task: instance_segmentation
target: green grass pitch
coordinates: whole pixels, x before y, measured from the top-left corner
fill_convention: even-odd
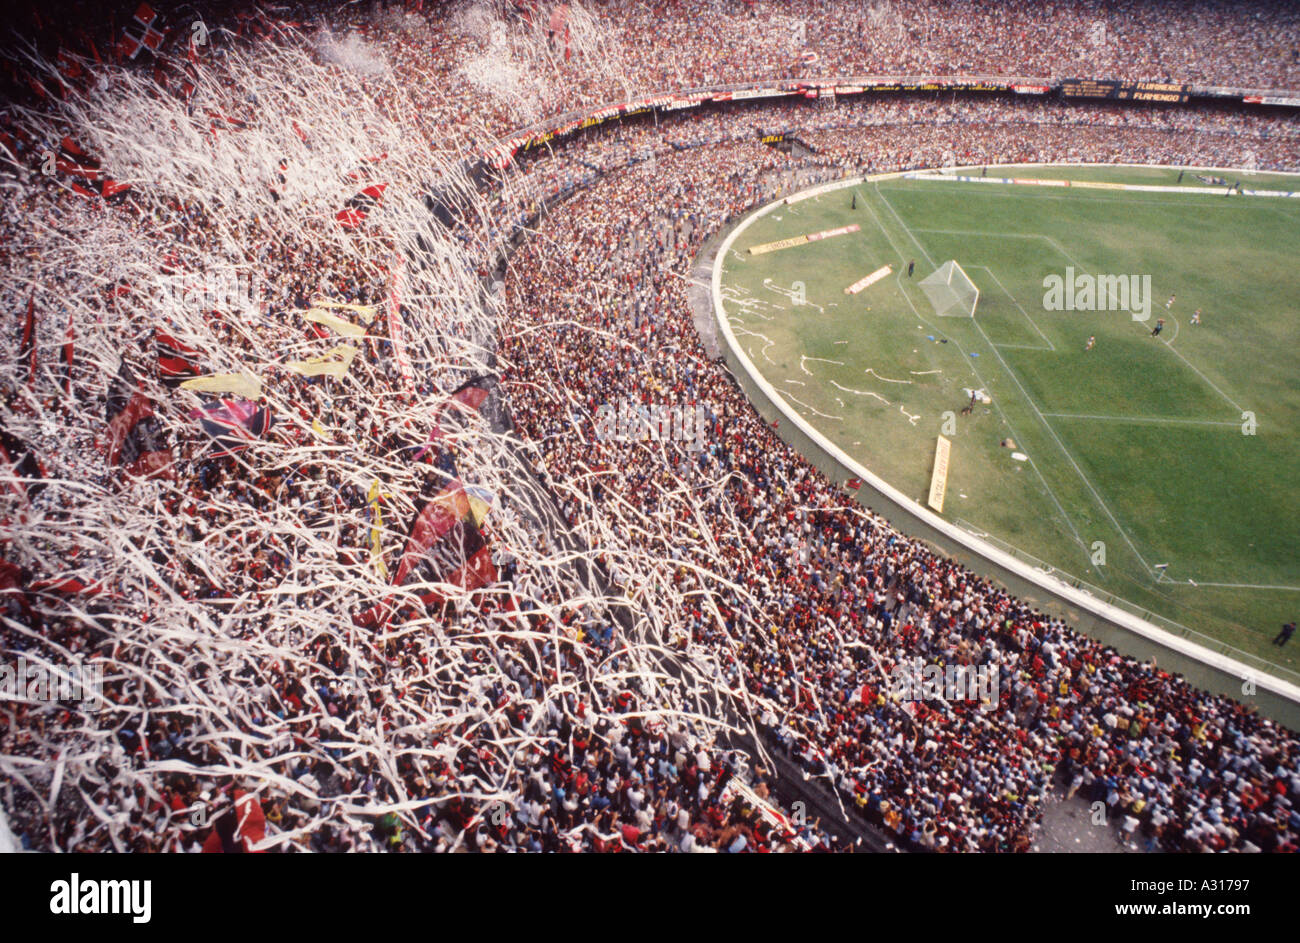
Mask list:
[[[1300,667],[1300,644],[1270,645],[1280,625],[1300,612],[1300,199],[903,180],[866,182],[780,207],[750,225],[722,260],[723,309],[752,362],[804,417],[860,462],[923,504],[928,488],[936,437],[948,421],[953,450],[943,517],[992,537],[1157,615],[1289,669]],[[1150,276],[1150,321],[1138,322],[1126,311],[1047,311],[1044,277],[1077,273]],[[958,262],[981,292],[975,317],[938,317],[918,283],[950,258]],[[1179,171],[1166,169],[1045,167],[989,171],[989,175],[1174,185]],[[858,231],[754,256],[748,247],[854,224]],[[1300,189],[1300,179],[1254,173],[1243,178],[1246,187]],[[887,277],[851,296],[843,289],[886,264],[894,268]],[[965,416],[966,389],[983,389],[992,399]],[[1243,413],[1254,414],[1254,435],[1245,434]],[[1158,316],[1167,322],[1160,336],[1150,336]],[[1201,186],[1189,171],[1182,185]]]

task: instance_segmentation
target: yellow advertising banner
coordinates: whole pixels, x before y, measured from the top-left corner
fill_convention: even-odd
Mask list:
[[[942,513],[946,489],[946,480],[948,475],[950,454],[950,440],[939,435],[936,445],[934,465],[927,504],[937,512]]]
[[[884,278],[890,274],[892,270],[891,266],[885,265],[856,282],[852,285],[844,289],[845,294],[856,294],[878,281]]]
[[[809,240],[807,234],[778,241],[754,246],[748,250],[750,254],[755,255],[779,250],[807,243]]]

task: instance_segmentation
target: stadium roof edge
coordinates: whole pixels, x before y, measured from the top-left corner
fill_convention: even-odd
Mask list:
[[[1044,88],[1049,92],[1058,90],[1066,78],[967,74],[912,73],[904,74],[850,75],[760,80],[653,92],[625,102],[608,102],[572,110],[503,134],[484,150],[485,154],[516,146],[588,118],[606,119],[640,109],[692,98],[702,101],[731,93],[758,90],[780,91],[792,94],[811,89],[834,88],[853,88],[863,92],[874,90],[930,90],[980,87],[1012,91],[1018,88]],[[1190,95],[1238,100],[1244,103],[1300,107],[1300,90],[1217,86],[1181,83]],[[1125,78],[1124,82],[1152,81]]]

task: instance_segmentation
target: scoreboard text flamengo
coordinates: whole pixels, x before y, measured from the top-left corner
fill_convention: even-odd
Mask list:
[[[1060,87],[1061,95],[1066,98],[1078,98],[1124,100],[1182,103],[1190,99],[1190,87],[1182,84],[1119,81],[1115,80],[1063,80]]]

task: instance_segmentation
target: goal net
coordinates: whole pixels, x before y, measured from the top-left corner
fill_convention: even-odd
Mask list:
[[[973,317],[979,297],[978,289],[955,260],[950,260],[919,283],[938,316],[945,317],[952,316]]]

